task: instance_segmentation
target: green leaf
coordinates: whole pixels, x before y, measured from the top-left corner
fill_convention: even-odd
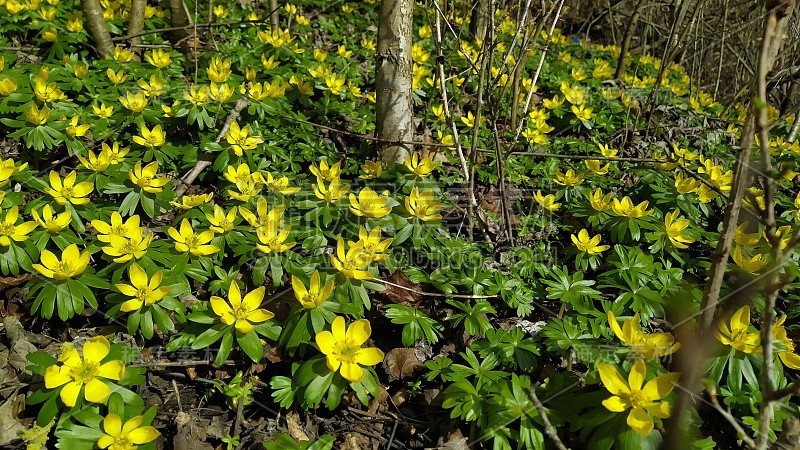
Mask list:
[[[237,337],[236,335],[237,342],[242,350],[248,355],[253,362],[258,363],[263,358],[264,352],[264,348],[260,340],[255,332],[252,332],[242,335],[237,332]]]

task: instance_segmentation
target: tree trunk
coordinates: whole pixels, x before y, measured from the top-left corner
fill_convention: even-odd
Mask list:
[[[98,0],[82,0],[82,9],[88,26],[89,32],[96,45],[99,54],[104,57],[113,53],[114,47],[105,21],[103,15],[103,8]]]
[[[412,37],[412,13],[414,4],[412,0],[382,0],[379,23],[376,62],[376,99],[377,121],[376,132],[378,139],[378,153],[384,162],[402,163],[412,152],[411,142],[414,135],[412,101],[412,61],[411,57]]]
[[[186,13],[184,9],[184,5],[183,0],[169,0],[171,23],[172,28],[185,27],[189,25],[189,21]],[[182,41],[188,36],[188,30],[183,28],[172,32],[172,42],[175,43]],[[185,51],[186,46],[179,46],[179,50]]]
[[[273,30],[276,30],[280,28],[279,14],[278,10],[279,8],[277,0],[269,0],[270,19],[271,25]]]
[[[645,0],[639,0],[636,5],[633,13],[626,28],[617,64],[617,67],[613,78],[619,80],[625,72],[626,58],[630,48],[630,42],[639,19],[643,7],[645,3]]]
[[[142,33],[144,26],[144,14],[147,2],[147,0],[131,0],[131,5],[128,20],[128,31],[127,29],[128,42],[134,49],[137,59],[140,60],[141,49],[136,47],[141,46],[142,40],[141,36],[137,36]]]
[[[476,40],[483,40],[486,35],[487,24],[489,15],[489,0],[473,0],[478,4],[473,4],[470,22],[470,32]]]

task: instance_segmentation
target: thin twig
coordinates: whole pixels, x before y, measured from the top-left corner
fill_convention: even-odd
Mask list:
[[[499,294],[489,295],[482,295],[460,294],[449,294],[426,292],[396,284],[388,281],[375,278],[376,279],[370,280],[377,282],[399,288],[420,295],[432,297],[452,298],[475,299],[480,299],[497,298]]]
[[[545,427],[545,432],[554,444],[559,450],[569,450],[560,439],[555,428],[550,421],[542,403],[535,392],[536,387],[532,387],[527,390],[540,416]]]
[[[724,419],[734,428],[737,433],[737,438],[744,442],[749,448],[755,448],[755,443],[751,437],[744,431],[740,424],[738,419],[733,416],[730,411],[722,408],[718,401],[716,394],[710,392],[710,399],[713,406]]]

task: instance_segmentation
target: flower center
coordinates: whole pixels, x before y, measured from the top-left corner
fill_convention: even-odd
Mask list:
[[[111,234],[118,236],[124,237],[127,233],[127,229],[125,225],[121,224],[117,225],[115,225],[111,227]]]
[[[15,226],[15,225],[10,223],[4,222],[0,222],[0,235],[10,235],[14,234]]]
[[[54,271],[56,277],[64,278],[68,278],[72,270],[71,264],[68,260],[59,262]]]
[[[639,407],[643,407],[648,403],[647,399],[643,394],[642,390],[631,390],[629,397],[629,401],[634,409],[635,408]]]
[[[114,437],[114,443],[111,445],[110,450],[124,450],[135,449],[136,447],[130,440],[127,434],[121,434],[121,435]]]
[[[61,191],[62,196],[66,197],[67,198],[72,198],[74,195],[74,191],[72,187],[63,187]]]
[[[191,234],[185,238],[186,245],[192,249],[195,249],[199,247],[199,240],[197,235],[195,234]]]
[[[100,364],[84,360],[79,366],[71,370],[71,376],[77,383],[85,384],[95,379],[99,371],[99,365]]]
[[[360,346],[354,345],[354,343],[349,340],[345,340],[345,341],[337,343],[333,353],[337,356],[340,361],[350,363],[354,363]]]
[[[240,304],[240,305],[234,308],[233,309],[233,313],[237,320],[245,320],[250,312],[247,307],[243,304]]]

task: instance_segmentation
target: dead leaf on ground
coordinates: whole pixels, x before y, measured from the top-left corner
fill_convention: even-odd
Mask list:
[[[440,450],[469,450],[469,446],[467,442],[467,438],[463,436],[463,435],[460,429],[456,428],[450,435],[447,441],[443,446],[439,447]]]
[[[386,281],[399,286],[394,286],[388,283],[385,290],[381,293],[394,303],[414,307],[418,307],[424,296],[418,292],[421,291],[420,287],[411,280],[400,268],[393,272]]]
[[[425,365],[418,357],[414,348],[395,348],[386,354],[383,365],[386,372],[389,376],[391,380],[401,380],[412,376]]]
[[[15,402],[13,397],[0,405],[0,447],[3,447],[18,439],[18,433],[26,429],[14,416]]]
[[[300,423],[299,415],[293,411],[286,414],[287,429],[290,435],[297,441],[307,441],[312,440],[305,431]]]
[[[376,414],[380,411],[384,411],[387,409],[389,396],[388,392],[384,386],[380,385],[379,388],[379,395],[370,400],[368,407],[368,412],[372,414]]]
[[[206,442],[207,434],[205,430],[208,421],[198,421],[197,417],[191,413],[181,412],[176,416],[177,432],[173,439],[173,448],[185,450],[212,450],[215,448]]]

